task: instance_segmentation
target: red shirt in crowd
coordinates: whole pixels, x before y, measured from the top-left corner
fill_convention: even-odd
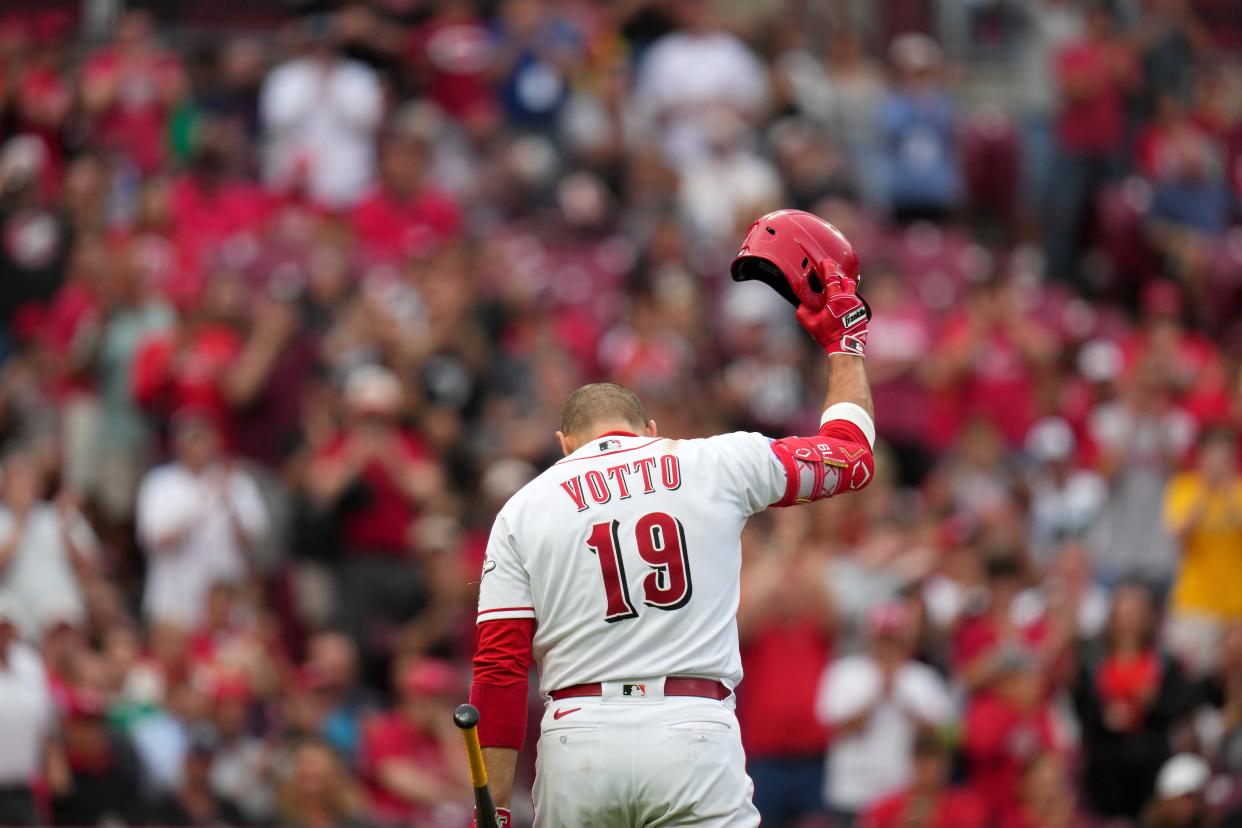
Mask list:
[[[40,172],[40,191],[45,198],[52,199],[58,195],[64,166],[62,133],[65,120],[73,103],[73,88],[54,67],[34,66],[18,72],[14,90],[21,133],[37,135],[47,154]],[[4,83],[4,78],[0,77],[0,84]]]
[[[1030,760],[1043,753],[1058,749],[1051,710],[1043,703],[1026,712],[993,693],[977,694],[967,706],[963,727],[963,749],[969,764],[968,784],[983,799],[994,819],[1007,813],[1018,800],[1023,772]]]
[[[972,361],[967,374],[935,393],[930,411],[929,436],[933,443],[941,448],[948,448],[961,426],[971,417],[982,418],[996,427],[1010,446],[1021,445],[1037,416],[1035,371],[1030,360],[1012,333],[1002,324],[993,324],[987,332],[978,335],[974,330],[979,322],[963,314],[947,325],[941,337],[945,351],[956,351],[968,347],[971,338],[978,336],[984,343],[975,348],[976,357]],[[1047,335],[1042,329],[1037,333]]]
[[[131,388],[136,402],[145,408],[171,414],[186,408],[202,409],[212,413],[227,435],[232,435],[231,412],[223,394],[221,383],[226,372],[240,351],[242,343],[236,331],[225,325],[209,324],[187,334],[185,343],[178,343],[178,332],[161,332],[146,339],[136,348]]]
[[[989,612],[964,617],[954,632],[952,642],[952,652],[954,668],[959,670],[994,649],[1001,644],[1004,631],[998,621]],[[1020,643],[1033,650],[1043,643],[1048,634],[1048,625],[1045,617],[1041,616],[1031,622],[1018,628],[1017,633]]]
[[[1055,70],[1062,89],[1063,106],[1056,123],[1056,132],[1061,145],[1070,150],[1085,153],[1113,154],[1123,146],[1125,123],[1125,89],[1128,58],[1112,43],[1084,40],[1064,46],[1055,57]]]
[[[461,210],[454,198],[448,193],[432,189],[425,189],[404,198],[385,188],[374,191],[355,208],[352,221],[356,237],[366,254],[390,261],[398,261],[427,250],[455,236],[460,230],[463,222]]]
[[[364,726],[359,757],[359,769],[369,789],[375,811],[381,819],[419,824],[418,819],[428,817],[427,808],[413,805],[386,790],[379,782],[379,766],[387,759],[402,759],[414,765],[424,772],[440,775],[448,789],[455,779],[451,770],[455,765],[444,754],[441,744],[434,735],[417,727],[397,710],[373,718]]]
[[[181,176],[172,186],[171,201],[175,243],[180,260],[200,282],[219,254],[221,245],[236,235],[260,232],[271,208],[266,195],[257,185],[238,180],[227,180],[213,186],[191,175]]]
[[[1135,730],[1141,727],[1148,707],[1158,692],[1162,681],[1161,661],[1154,650],[1148,650],[1132,658],[1109,657],[1101,665],[1095,678],[1102,705],[1105,709],[1124,711],[1125,721],[1116,723],[1123,725],[1126,730]]]
[[[398,556],[405,555],[407,550],[407,533],[417,514],[413,505],[381,464],[374,460],[365,465],[360,478],[368,491],[366,499],[344,514],[341,525],[341,539],[349,553],[364,553]],[[430,453],[420,438],[410,432],[398,432],[396,444],[403,455],[401,463],[410,464],[429,458]],[[321,458],[337,458],[348,449],[349,435],[344,432],[331,439],[321,450]]]
[[[780,623],[772,623],[748,637],[741,651],[746,680],[739,692],[737,713],[747,756],[751,758],[823,756],[828,739],[828,731],[816,723],[814,708],[820,677],[831,656],[831,640],[820,617],[808,614]]]
[[[61,399],[76,392],[93,390],[95,382],[95,376],[73,371],[74,351],[89,330],[99,324],[99,313],[96,299],[92,291],[79,281],[70,281],[61,288],[51,301],[41,328],[41,340],[58,364],[54,381],[54,391]]]
[[[903,828],[911,823],[906,815],[916,813],[930,813],[929,817],[916,823],[923,828],[984,828],[988,825],[984,803],[970,791],[945,790],[932,802],[924,804],[916,802],[912,791],[903,791],[881,800],[864,813],[859,828]]]
[[[461,120],[479,111],[493,107],[495,99],[488,72],[491,67],[494,53],[492,36],[483,22],[473,18],[457,19],[434,19],[416,31],[410,41],[410,50],[413,61],[423,72],[427,95],[456,120]]]
[[[146,174],[160,170],[164,156],[166,118],[171,100],[183,82],[183,73],[180,61],[174,54],[156,50],[146,50],[126,55],[113,48],[99,52],[88,59],[83,71],[85,85],[106,85],[114,88],[113,101],[102,113],[97,124],[98,135],[102,144],[124,151]]]

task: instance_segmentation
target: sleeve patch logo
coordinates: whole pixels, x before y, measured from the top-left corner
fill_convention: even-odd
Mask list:
[[[496,568],[497,562],[493,559],[486,559],[483,565],[482,574],[485,575]]]

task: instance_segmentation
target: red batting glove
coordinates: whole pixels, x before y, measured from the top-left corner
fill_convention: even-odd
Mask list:
[[[813,310],[804,305],[799,305],[796,311],[796,318],[801,325],[828,354],[846,354],[863,357],[868,331],[870,311],[866,304],[856,293],[856,281],[843,276],[837,275],[825,284],[825,304],[821,310]]]
[[[497,822],[499,828],[508,828],[511,823],[511,811],[506,808],[500,808],[496,808]],[[477,827],[478,823],[476,814],[474,825]]]

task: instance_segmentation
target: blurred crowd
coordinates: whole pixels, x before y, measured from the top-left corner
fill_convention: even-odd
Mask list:
[[[146,11],[120,9],[99,39],[78,15],[19,3],[0,26],[0,823],[463,827],[471,805],[463,752],[448,713],[467,694],[478,574],[494,511],[556,456],[552,433],[569,390],[606,377],[637,390],[665,434],[689,438],[738,428],[797,435],[817,421],[825,366],[783,302],[760,284],[732,285],[726,266],[751,218],[781,206],[812,210],[837,224],[859,248],[873,319],[868,359],[880,437],[876,481],[859,496],[757,516],[747,528],[740,627],[746,676],[737,703],[764,825],[920,827],[1242,826],[1242,522],[1238,431],[1242,412],[1242,66],[1202,15],[1242,19],[1232,0],[993,0],[963,4],[951,39],[931,3],[905,3],[914,28],[897,30],[883,10],[902,4],[617,0],[378,0],[304,5],[261,34],[160,28]]]

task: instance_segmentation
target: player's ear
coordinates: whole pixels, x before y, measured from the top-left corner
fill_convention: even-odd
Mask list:
[[[564,456],[570,455],[575,449],[570,438],[562,432],[558,430],[556,433],[556,437]]]
[[[645,432],[645,436],[654,437],[658,436],[658,431],[656,421],[650,418],[647,422]]]

